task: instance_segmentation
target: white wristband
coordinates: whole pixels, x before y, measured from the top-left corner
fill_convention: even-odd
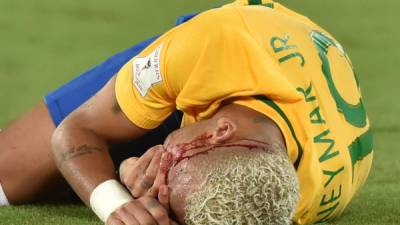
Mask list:
[[[116,180],[109,180],[104,182],[97,186],[91,194],[90,199],[90,204],[92,209],[100,219],[104,222],[106,222],[109,216],[117,209],[124,204],[134,199],[123,186]]]
[[[1,182],[0,185],[0,207],[3,206],[8,206],[9,204],[8,200],[6,196],[2,187]]]

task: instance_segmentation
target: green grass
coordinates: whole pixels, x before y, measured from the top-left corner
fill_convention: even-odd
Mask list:
[[[176,0],[132,1],[125,0],[113,1],[98,1],[92,0],[78,1],[60,0],[56,1],[46,0],[25,1],[21,0],[0,0],[0,128],[40,100],[44,94],[110,55],[152,35],[162,32],[171,27],[176,17],[182,13],[199,11],[228,2],[219,0],[185,1]],[[364,99],[375,134],[375,159],[369,180],[364,188],[353,201],[340,219],[328,224],[347,225],[365,225],[400,224],[400,153],[396,139],[400,137],[400,106],[396,101],[400,94],[400,89],[397,84],[400,79],[395,69],[400,58],[398,47],[400,40],[400,31],[398,27],[400,1],[396,0],[338,0],[332,1],[310,0],[297,1],[293,0],[281,0],[286,4],[305,14],[335,35],[347,49],[358,72],[363,92]],[[47,206],[29,206],[5,208],[0,210],[0,224],[14,225],[89,224],[100,224],[87,208],[81,205]]]

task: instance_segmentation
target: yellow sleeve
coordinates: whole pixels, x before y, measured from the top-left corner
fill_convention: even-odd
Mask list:
[[[163,57],[163,45],[159,39],[157,41],[144,50],[141,54],[128,62],[118,73],[116,79],[115,89],[117,101],[123,112],[135,125],[145,129],[154,129],[166,119],[175,108],[174,99],[170,97],[169,93],[167,89],[166,80],[164,74],[165,70],[164,70],[161,58]]]

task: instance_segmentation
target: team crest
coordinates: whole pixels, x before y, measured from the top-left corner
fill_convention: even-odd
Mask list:
[[[148,56],[135,58],[132,65],[133,67],[133,83],[136,88],[143,97],[145,96],[152,85],[161,81],[162,81],[162,78],[160,66],[160,61],[162,46],[159,46],[151,53]]]

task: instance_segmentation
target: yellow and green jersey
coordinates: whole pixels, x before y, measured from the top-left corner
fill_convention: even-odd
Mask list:
[[[358,83],[350,61],[343,48],[330,34],[307,18],[298,14],[271,0],[239,0],[222,7],[204,12],[187,22],[165,33],[136,57],[129,61],[118,74],[116,84],[116,96],[123,111],[130,120],[138,126],[148,129],[156,128],[176,108],[184,113],[183,126],[211,117],[225,100],[251,108],[273,119],[280,128],[285,138],[288,154],[299,176],[301,196],[294,219],[299,225],[328,220],[339,216],[368,177],[372,159],[372,139],[369,122],[364,108]]]

